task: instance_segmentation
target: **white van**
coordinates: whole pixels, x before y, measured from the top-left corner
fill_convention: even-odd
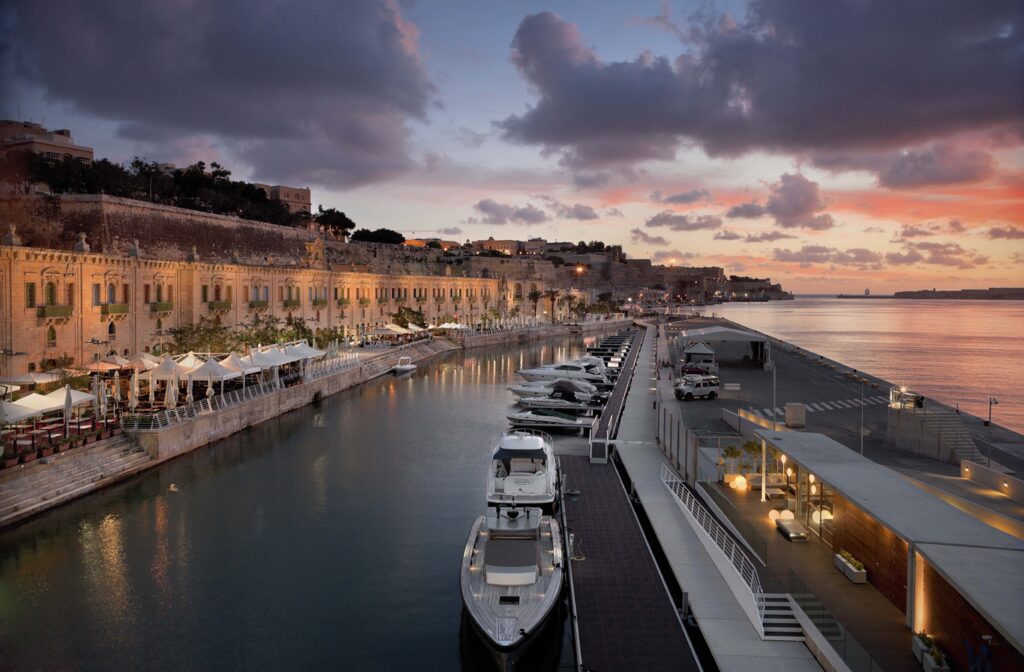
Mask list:
[[[683,378],[675,385],[674,390],[675,398],[680,399],[691,400],[698,397],[705,397],[709,399],[715,399],[720,393],[720,379],[716,376],[706,376],[688,375]]]

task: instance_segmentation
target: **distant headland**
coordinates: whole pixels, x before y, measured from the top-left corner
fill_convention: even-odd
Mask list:
[[[901,299],[942,299],[965,300],[1024,300],[1024,288],[990,288],[984,289],[938,290],[934,289],[928,290],[902,291],[894,293],[894,298]]]

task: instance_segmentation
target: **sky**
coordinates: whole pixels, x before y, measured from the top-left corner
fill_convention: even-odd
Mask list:
[[[1024,286],[1024,9],[1019,0],[931,0],[592,2],[181,0],[11,1],[0,8],[0,115],[71,129],[77,142],[118,163],[136,156],[179,164],[218,161],[239,178],[313,188],[313,204],[342,209],[361,226],[393,228],[410,237],[602,240],[660,264],[722,266],[730,273],[771,277],[796,293],[887,292],[904,289]]]

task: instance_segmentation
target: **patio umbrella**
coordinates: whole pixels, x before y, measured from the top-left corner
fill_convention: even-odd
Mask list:
[[[156,399],[155,388],[155,381],[151,379],[149,381],[149,401],[150,405],[155,404]]]
[[[193,380],[192,376],[187,377],[186,404],[191,404],[194,402],[193,391]]]
[[[120,368],[124,368],[128,367],[132,363],[126,358],[116,354],[105,356],[102,361],[118,366]]]
[[[176,379],[172,379],[166,382],[165,397],[165,406],[167,409],[171,409],[175,407],[177,402],[177,390],[178,384]]]
[[[119,372],[115,372],[114,377],[114,381],[113,398],[116,404],[121,401],[120,382]]]
[[[130,380],[128,395],[128,406],[130,411],[134,411],[138,405],[139,386],[138,385],[138,371],[135,370]]]
[[[69,418],[73,404],[70,385],[65,384],[65,398],[63,411],[64,411],[65,436],[69,435],[68,427],[69,425]]]
[[[105,373],[119,369],[121,366],[104,361],[97,361],[99,362],[94,362],[84,367],[85,370],[91,373]]]

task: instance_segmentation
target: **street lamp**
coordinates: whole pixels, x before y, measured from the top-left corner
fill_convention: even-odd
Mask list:
[[[991,423],[992,417],[992,406],[1000,404],[996,398],[990,396],[988,400],[988,419],[984,421],[984,425],[988,427]]]

